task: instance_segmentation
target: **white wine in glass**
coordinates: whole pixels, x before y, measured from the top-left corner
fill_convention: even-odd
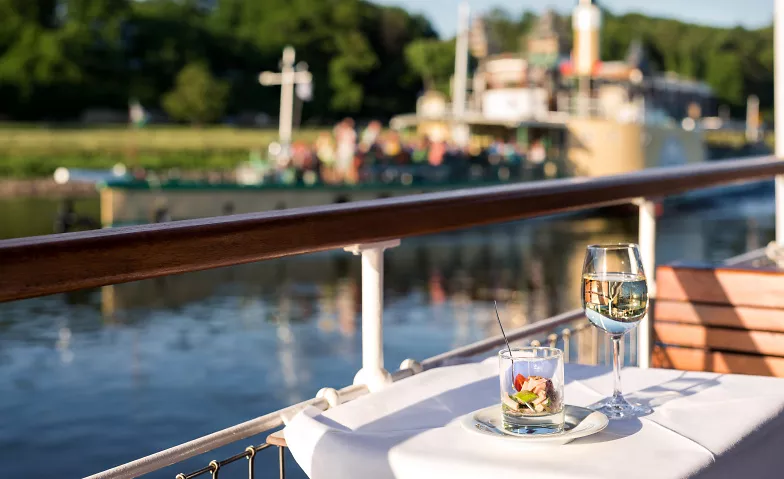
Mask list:
[[[613,350],[614,391],[612,396],[598,404],[595,409],[601,411],[611,419],[621,419],[640,416],[650,413],[650,408],[630,403],[623,397],[621,390],[620,372],[623,359],[620,354],[620,346],[624,335],[635,328],[647,313],[648,305],[648,294],[647,281],[640,257],[638,245],[632,244],[611,244],[609,245],[591,245],[587,248],[583,270],[582,283],[582,301],[586,316],[593,325],[609,334],[612,340]]]

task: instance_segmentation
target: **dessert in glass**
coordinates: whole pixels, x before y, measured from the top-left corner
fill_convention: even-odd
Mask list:
[[[525,347],[500,350],[499,355],[499,371],[501,402],[504,430],[518,434],[550,434],[562,432],[564,427],[564,367],[562,351],[554,348],[540,347]]]

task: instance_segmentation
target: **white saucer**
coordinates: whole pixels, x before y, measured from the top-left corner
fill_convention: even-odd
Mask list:
[[[609,422],[608,418],[600,412],[576,406],[565,405],[565,424],[563,433],[535,435],[519,434],[504,430],[502,424],[501,405],[497,404],[465,415],[460,420],[461,424],[468,430],[482,435],[519,442],[528,443],[532,445],[560,445],[568,443],[575,439],[595,434],[606,428]]]

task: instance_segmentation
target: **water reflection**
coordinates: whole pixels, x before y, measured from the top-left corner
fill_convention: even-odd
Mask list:
[[[60,356],[61,362],[65,364],[72,362],[74,355],[73,351],[70,348],[71,330],[66,326],[64,326],[59,329],[58,339],[54,347],[60,352]]]
[[[0,418],[0,456],[10,477],[80,477],[313,396],[321,387],[347,385],[360,366],[360,261],[351,255],[338,251],[117,285],[99,289],[0,305]],[[537,220],[407,240],[385,255],[385,351],[387,368],[394,369],[405,357],[424,358],[497,333],[491,299],[498,299],[502,318],[514,328],[577,307],[584,249],[587,243],[634,241],[637,223],[635,215]],[[709,212],[685,211],[660,218],[657,254],[661,263],[678,259],[715,261],[767,243],[773,237],[772,203],[768,197],[715,205]],[[166,477],[207,464],[202,457],[151,477]],[[259,464],[274,467],[274,455],[259,454]],[[40,461],[41,450],[49,451],[48,461]],[[583,357],[589,350],[577,347]]]

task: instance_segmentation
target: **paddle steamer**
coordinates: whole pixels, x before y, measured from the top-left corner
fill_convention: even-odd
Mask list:
[[[391,118],[391,128],[448,145],[455,154],[447,155],[443,165],[436,167],[387,165],[362,167],[360,184],[332,185],[291,176],[288,180],[270,180],[247,164],[238,170],[237,181],[133,181],[124,176],[100,183],[101,223],[107,226],[253,212],[365,200],[477,186],[578,176],[589,177],[624,173],[652,167],[701,163],[709,156],[703,136],[703,126],[716,127],[717,100],[707,84],[655,72],[640,42],[632,43],[625,60],[603,61],[599,55],[601,11],[589,1],[581,1],[574,11],[571,28],[552,12],[546,13],[522,43],[521,52],[504,53],[495,48],[480,18],[469,29],[465,23],[458,36],[458,58],[452,98],[431,90],[418,99],[417,112]],[[466,67],[469,47],[478,64],[470,78]]]

